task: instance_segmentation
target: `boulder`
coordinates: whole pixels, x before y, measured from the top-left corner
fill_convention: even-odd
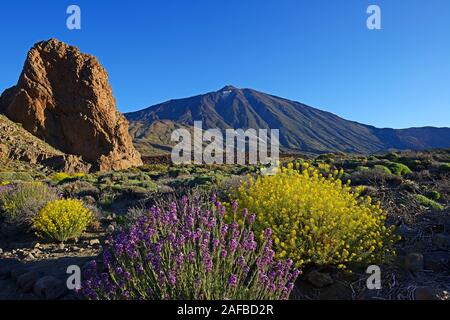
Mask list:
[[[80,156],[86,161],[93,165],[93,169],[102,171],[125,169],[134,166],[143,165],[140,155],[135,149],[128,131],[128,123],[124,116],[118,112],[106,71],[94,56],[81,53],[79,49],[54,39],[37,43],[29,52],[22,73],[16,86],[5,91],[0,98],[0,109],[12,120],[21,124],[28,131],[57,149],[69,154]]]
[[[39,298],[47,300],[55,300],[63,296],[67,291],[67,289],[62,281],[52,276],[44,276],[37,281],[34,286],[34,292]]]
[[[334,283],[334,281],[332,277],[327,273],[323,273],[316,270],[314,270],[307,274],[306,278],[310,284],[317,288],[323,288],[330,285]]]
[[[24,273],[17,278],[17,285],[19,289],[23,292],[30,292],[33,288],[36,282],[39,278],[39,274],[35,272],[32,271]]]
[[[80,156],[68,155],[62,155],[60,156],[56,156],[42,160],[39,162],[51,168],[56,171],[70,173],[68,174],[79,173],[88,173],[92,167],[89,163],[84,162]]]

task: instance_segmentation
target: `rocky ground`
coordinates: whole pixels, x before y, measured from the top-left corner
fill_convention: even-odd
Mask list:
[[[365,282],[369,276],[364,268],[353,268],[352,273],[340,271],[333,268],[308,269],[300,276],[292,299],[380,299],[423,300],[450,299],[450,176],[442,164],[449,160],[447,151],[431,155],[416,154],[394,160],[407,163],[409,158],[416,158],[416,166],[410,173],[403,175],[386,174],[369,168],[382,164],[392,167],[393,162],[380,156],[376,158],[316,159],[314,163],[330,163],[338,168],[343,167],[347,172],[341,179],[351,179],[353,186],[365,186],[364,193],[381,202],[384,209],[388,214],[388,224],[397,226],[397,234],[403,238],[397,243],[397,257],[390,263],[381,266],[382,289],[368,290]],[[86,232],[79,240],[62,245],[43,241],[29,231],[16,229],[12,226],[0,222],[0,299],[75,299],[74,294],[66,288],[67,267],[73,265],[83,268],[87,262],[97,257],[107,245],[106,236],[116,231],[126,224],[133,212],[128,210],[134,207],[147,207],[176,192],[180,194],[194,189],[203,191],[218,190],[228,187],[240,176],[255,171],[250,167],[210,167],[192,166],[180,167],[155,163],[136,169],[87,175],[76,178],[69,177],[60,181],[44,180],[66,196],[81,199],[95,210],[100,223]],[[418,201],[417,195],[435,195],[439,193],[439,199],[430,204]],[[51,173],[40,171],[30,178],[39,179]],[[16,173],[15,179],[24,178]]]
[[[104,232],[85,233],[82,238],[75,242],[63,244],[46,243],[30,234],[26,237],[20,236],[14,231],[3,228],[0,231],[0,300],[6,300],[71,299],[75,298],[74,293],[68,290],[66,284],[68,276],[67,271],[69,266],[77,265],[81,269],[90,261],[98,256],[102,249],[102,244],[104,240]]]

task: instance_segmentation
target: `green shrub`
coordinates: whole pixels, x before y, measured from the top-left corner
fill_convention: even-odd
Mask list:
[[[392,152],[391,152],[387,154],[386,155],[384,158],[389,160],[392,161],[396,161],[400,158],[399,157],[398,153]]]
[[[32,219],[47,202],[57,199],[58,197],[55,191],[44,184],[39,182],[18,182],[6,186],[0,189],[0,208],[6,220],[10,223],[19,225],[26,224],[30,224]]]
[[[445,163],[441,165],[440,164],[439,170],[440,172],[445,173],[450,173],[450,163]]]
[[[381,171],[387,174],[392,174],[391,170],[387,167],[383,165],[375,165],[373,168],[373,170],[376,170]]]
[[[33,180],[32,176],[28,173],[24,172],[0,172],[0,181],[31,181]]]
[[[388,167],[392,173],[398,176],[402,176],[406,174],[408,174],[412,172],[409,168],[409,167],[403,164],[393,162],[388,165]]]
[[[441,194],[437,191],[431,191],[427,193],[427,197],[432,200],[437,201],[441,199]]]
[[[415,195],[415,199],[422,205],[426,207],[430,208],[437,211],[443,211],[444,209],[443,205],[442,205],[431,199],[430,199],[423,195]]]

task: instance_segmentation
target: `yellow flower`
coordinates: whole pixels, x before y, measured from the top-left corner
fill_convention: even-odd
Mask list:
[[[344,268],[351,262],[372,263],[384,261],[392,250],[395,239],[393,229],[384,227],[385,216],[379,203],[373,203],[370,197],[360,197],[361,187],[354,191],[348,184],[342,184],[338,177],[343,175],[343,170],[331,172],[329,166],[324,164],[317,169],[307,163],[297,163],[284,166],[274,175],[265,175],[254,178],[249,176],[237,189],[231,192],[231,199],[237,199],[241,209],[246,208],[257,215],[254,227],[260,236],[267,227],[273,229],[274,245],[277,258],[288,257],[299,267],[305,263],[313,263],[317,265],[334,265]]]
[[[67,240],[79,237],[86,228],[93,220],[93,215],[90,210],[86,209],[81,201],[73,199],[66,200],[58,200],[48,203],[33,220],[33,225],[38,236],[45,237],[58,241],[63,242]]]

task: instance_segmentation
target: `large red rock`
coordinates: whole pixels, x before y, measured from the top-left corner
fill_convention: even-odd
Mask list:
[[[76,47],[70,46],[55,39],[37,43],[29,52],[21,75],[17,85],[5,91],[0,99],[0,111],[4,112],[11,120],[21,123],[24,128],[54,147],[66,153],[81,156],[84,160],[93,164],[94,169],[103,171],[124,169],[142,164],[140,155],[135,149],[128,131],[128,123],[124,116],[118,112],[106,71],[94,56],[82,53]]]

